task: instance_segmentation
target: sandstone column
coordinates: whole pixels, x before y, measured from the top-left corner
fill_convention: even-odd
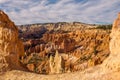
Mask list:
[[[58,73],[62,73],[62,68],[63,70],[62,65],[62,58],[59,54],[58,51],[56,51],[55,56],[56,57],[50,56],[49,64],[50,66],[50,74]]]

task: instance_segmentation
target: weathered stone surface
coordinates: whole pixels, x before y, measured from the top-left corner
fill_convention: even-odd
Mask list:
[[[120,26],[120,13],[118,13],[118,17],[117,18],[114,22],[113,25],[113,29],[111,30],[118,29]]]
[[[50,74],[61,73],[62,73],[63,69],[62,71],[63,67],[62,62],[62,58],[59,54],[58,51],[56,51],[55,56],[56,57],[50,56],[49,65],[50,63]]]
[[[110,51],[111,53],[109,57],[105,60],[103,64],[105,66],[102,66],[106,68],[104,69],[111,70],[116,70],[114,71],[118,70],[116,71],[120,70],[120,59],[119,61],[120,55],[120,14],[119,12],[118,17],[114,22],[111,34],[110,33],[111,39],[110,44],[109,48],[110,46]]]
[[[31,71],[34,71],[35,67],[34,64],[27,64],[27,68]]]
[[[18,37],[18,30],[16,26],[14,24],[4,12],[0,10],[0,64],[5,64],[4,66],[0,65],[0,69],[1,71],[4,70],[2,71],[9,69],[7,68],[12,69],[20,69],[21,67],[19,62],[19,58],[23,56],[24,54],[24,47],[22,43]]]

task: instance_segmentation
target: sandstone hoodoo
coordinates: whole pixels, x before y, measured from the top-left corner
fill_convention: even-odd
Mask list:
[[[63,70],[62,66],[63,68],[62,61],[62,57],[58,54],[58,50],[57,52],[56,50],[55,57],[50,56],[50,61],[49,59],[50,67],[50,74],[58,73],[62,73],[62,68]]]
[[[16,26],[15,25],[4,12],[0,10],[0,71],[4,71],[12,69],[22,69],[21,64],[20,66],[19,58],[23,56],[24,54],[24,47],[21,41],[18,37],[18,30]]]

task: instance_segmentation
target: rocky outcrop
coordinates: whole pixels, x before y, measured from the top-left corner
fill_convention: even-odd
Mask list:
[[[62,58],[59,54],[58,51],[56,51],[55,56],[56,57],[50,56],[49,65],[50,63],[50,72],[48,73],[53,74],[58,73],[62,73],[63,69],[63,65]]]
[[[120,14],[119,12],[118,17],[114,22],[113,24],[112,33],[110,34],[111,38],[110,45],[110,50],[111,54],[110,54],[109,58],[106,59],[103,64],[105,66],[102,66],[106,68],[104,69],[111,70],[109,71],[113,70],[112,71],[116,70],[114,71],[118,70],[116,71],[120,70],[120,59],[119,61],[120,55]]]
[[[120,27],[120,13],[119,13],[117,18],[114,22],[113,25],[112,30],[117,29]]]
[[[0,10],[0,71],[5,71],[11,69],[21,69],[22,67],[20,65],[19,58],[23,56],[24,54],[24,47],[21,41],[18,37],[18,30],[16,26],[14,24],[4,12]]]

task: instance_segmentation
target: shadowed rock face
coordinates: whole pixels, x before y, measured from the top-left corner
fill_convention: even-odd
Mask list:
[[[18,38],[18,30],[16,26],[14,24],[4,12],[0,10],[0,71],[5,71],[9,69],[20,69],[21,67],[19,62],[19,58],[24,55],[24,47],[22,43]]]

